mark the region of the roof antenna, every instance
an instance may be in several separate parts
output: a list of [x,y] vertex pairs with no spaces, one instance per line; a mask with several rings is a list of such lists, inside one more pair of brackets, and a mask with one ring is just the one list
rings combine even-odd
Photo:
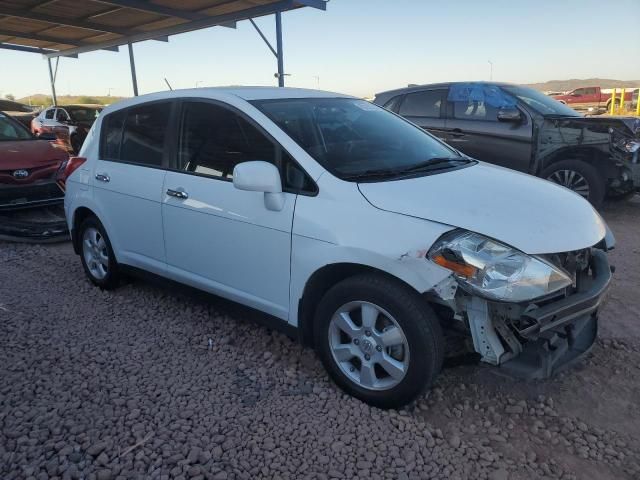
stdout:
[[170,90],[173,90],[172,86],[171,86],[166,77],[164,77],[164,80]]

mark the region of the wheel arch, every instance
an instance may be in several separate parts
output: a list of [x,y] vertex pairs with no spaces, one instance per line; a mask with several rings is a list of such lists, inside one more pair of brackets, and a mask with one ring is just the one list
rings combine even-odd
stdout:
[[92,210],[86,206],[82,206],[77,208],[74,212],[73,216],[71,234],[71,238],[74,251],[76,254],[80,254],[80,248],[78,236],[78,226],[87,218],[91,216],[97,217],[96,213]]
[[606,174],[609,161],[606,153],[599,149],[594,147],[586,147],[572,146],[559,149],[546,156],[540,163],[538,174],[539,176],[547,167],[564,160],[577,160],[584,161],[597,169],[601,173]]
[[303,294],[298,303],[298,328],[300,341],[304,346],[314,347],[314,319],[317,305],[330,288],[341,281],[354,276],[367,273],[380,275],[402,284],[414,291],[418,292],[414,287],[402,279],[385,271],[369,265],[357,263],[342,262],[324,265],[313,273],[308,279],[303,290]]

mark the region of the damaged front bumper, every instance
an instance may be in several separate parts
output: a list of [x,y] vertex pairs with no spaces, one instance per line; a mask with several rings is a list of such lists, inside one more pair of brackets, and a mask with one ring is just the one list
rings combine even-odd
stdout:
[[597,336],[598,324],[598,309],[610,284],[612,276],[606,254],[599,250],[593,250],[590,265],[591,273],[576,292],[562,299],[526,312],[522,316],[522,324],[528,326],[516,332],[516,336],[524,340],[519,354],[499,366],[507,372],[515,376],[528,379],[537,379],[549,377],[590,350]]
[[525,379],[539,379],[548,377],[589,351],[596,339],[598,326],[598,309],[608,289],[612,276],[606,253],[601,250],[594,248],[589,250],[588,266],[576,274],[576,286],[562,296],[537,300],[523,304],[490,301],[458,289],[454,294],[450,288],[448,298],[443,302],[443,284],[439,288],[439,303],[444,303],[454,310],[454,318],[464,321],[471,335],[475,351],[480,355],[483,362],[497,366],[506,374]]

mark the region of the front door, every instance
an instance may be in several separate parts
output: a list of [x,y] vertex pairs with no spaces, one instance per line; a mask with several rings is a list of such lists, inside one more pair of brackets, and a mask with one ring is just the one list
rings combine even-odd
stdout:
[[164,185],[162,209],[168,273],[174,279],[259,309],[286,320],[288,316],[290,265],[291,231],[296,195],[286,192],[283,210],[275,211],[266,208],[263,193],[237,190],[232,183],[233,169],[238,163],[255,160],[279,163],[281,149],[241,114],[227,106],[212,101],[184,101],[179,116],[177,151],[173,171],[167,172]]
[[161,208],[162,189],[166,170],[167,157],[165,151],[169,120],[172,107],[171,102],[163,101],[136,106],[107,115],[103,121],[100,154],[93,173],[94,198],[100,209],[100,216],[110,238],[119,262],[161,274],[166,271]]
[[446,141],[450,145],[473,158],[528,173],[531,165],[532,143],[532,122],[527,113],[521,110],[523,120],[519,122],[502,122],[498,120],[498,108],[492,106],[481,100],[449,101],[448,113],[446,127],[447,132]]

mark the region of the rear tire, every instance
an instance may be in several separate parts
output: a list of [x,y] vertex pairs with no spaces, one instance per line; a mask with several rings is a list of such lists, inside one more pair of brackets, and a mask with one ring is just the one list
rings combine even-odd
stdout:
[[343,280],[330,289],[319,303],[315,319],[315,341],[317,352],[327,371],[336,384],[349,394],[371,405],[382,408],[398,408],[412,401],[431,385],[441,369],[444,355],[444,339],[438,319],[431,309],[415,291],[395,280],[378,274],[363,274]]
[[602,204],[606,191],[606,184],[605,180],[598,170],[593,166],[585,161],[574,159],[567,159],[552,164],[543,170],[541,177],[567,188],[582,196],[590,202],[594,207],[599,208]]
[[81,224],[77,234],[78,238],[81,261],[85,272],[90,281],[95,285],[103,289],[108,290],[114,289],[119,285],[120,277],[118,265],[111,244],[103,226],[96,217],[90,216],[84,220]]

